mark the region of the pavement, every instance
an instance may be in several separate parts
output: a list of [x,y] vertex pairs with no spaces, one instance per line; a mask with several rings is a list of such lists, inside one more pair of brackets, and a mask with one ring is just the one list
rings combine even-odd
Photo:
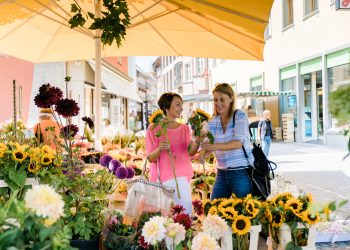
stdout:
[[[334,201],[339,202],[343,200],[350,200],[350,158],[343,160],[347,152],[336,148],[332,148],[321,145],[306,143],[296,143],[274,142],[271,146],[269,159],[277,164],[278,167],[275,172],[277,176],[272,183],[273,188],[273,192],[289,191],[296,192],[300,190],[312,193],[315,201],[319,203],[324,203]],[[348,242],[324,243],[316,243],[316,250],[342,249],[350,249],[350,241]],[[343,207],[335,211],[333,216],[337,220],[350,219],[350,202]],[[258,250],[263,250],[267,249],[266,244],[266,239],[260,237]]]

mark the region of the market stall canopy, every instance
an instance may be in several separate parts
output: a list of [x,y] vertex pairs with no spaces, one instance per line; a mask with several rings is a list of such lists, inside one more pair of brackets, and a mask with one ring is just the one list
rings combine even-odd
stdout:
[[[263,60],[264,32],[268,19],[273,0],[232,0],[228,1],[214,0],[128,0],[129,11],[131,18],[131,25],[127,31],[126,40],[122,42],[122,46],[118,49],[116,45],[103,47],[101,56],[166,55],[223,58],[247,60]],[[95,33],[88,29],[81,28],[72,30],[67,24],[72,15],[70,11],[72,0],[51,1],[47,0],[0,0],[0,52],[34,62],[64,61],[90,59],[95,57],[94,40]],[[77,1],[85,13],[94,11],[94,1],[84,0],[86,1]]]

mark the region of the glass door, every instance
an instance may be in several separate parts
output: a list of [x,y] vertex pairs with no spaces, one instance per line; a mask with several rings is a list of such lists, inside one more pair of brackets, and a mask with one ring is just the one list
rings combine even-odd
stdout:
[[322,71],[317,71],[301,75],[304,83],[304,100],[303,104],[304,111],[302,119],[303,125],[303,141],[319,141],[323,139],[323,94],[322,75]]

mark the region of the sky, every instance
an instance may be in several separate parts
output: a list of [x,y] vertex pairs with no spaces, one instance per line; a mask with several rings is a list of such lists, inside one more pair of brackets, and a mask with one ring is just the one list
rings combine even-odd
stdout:
[[158,57],[154,56],[136,56],[136,63],[143,71],[148,72],[152,71],[152,65],[155,60]]

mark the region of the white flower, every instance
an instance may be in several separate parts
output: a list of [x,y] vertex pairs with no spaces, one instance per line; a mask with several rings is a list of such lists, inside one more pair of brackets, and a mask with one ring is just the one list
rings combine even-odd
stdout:
[[64,211],[64,203],[61,196],[49,185],[36,185],[28,190],[24,199],[25,203],[25,207],[33,211],[39,216],[48,217],[45,221],[45,225],[50,225],[59,219],[63,215]]
[[208,234],[203,232],[199,232],[193,239],[192,244],[192,250],[219,250],[219,246],[216,240]]
[[20,224],[16,218],[8,218],[4,220],[6,221],[3,223],[8,225],[3,225],[0,229],[5,231],[11,228],[12,227],[10,226],[19,228],[20,226]]
[[165,223],[167,222],[166,218],[158,216],[154,216],[156,217],[152,217],[149,221],[147,221],[142,229],[142,235],[145,239],[145,240],[148,244],[155,245],[161,241],[165,238],[165,231],[166,233]]
[[165,238],[166,244],[168,249],[173,249],[169,246],[173,245],[175,246],[177,245],[185,239],[185,236],[186,232],[185,228],[182,224],[169,222],[166,226],[166,231]]
[[229,229],[227,224],[226,221],[217,215],[212,215],[210,214],[204,219],[203,224],[203,232],[205,232],[207,233],[216,239],[219,239],[224,236],[225,232]]

